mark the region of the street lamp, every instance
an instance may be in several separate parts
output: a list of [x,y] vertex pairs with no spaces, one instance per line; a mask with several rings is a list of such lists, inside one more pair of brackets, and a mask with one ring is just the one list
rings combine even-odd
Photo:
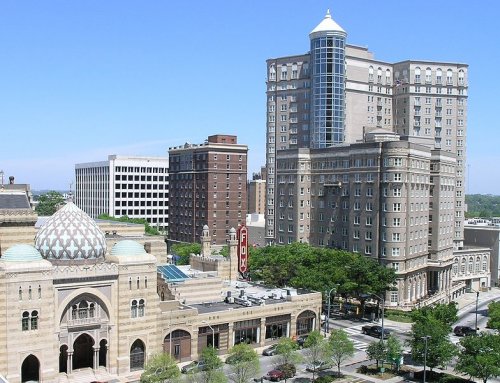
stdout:
[[205,320],[204,319],[201,323],[205,324],[209,327],[212,332],[212,348],[216,349],[215,348],[215,337],[214,328]]
[[381,300],[382,306],[382,318],[381,325],[382,329],[381,334],[381,340],[383,344],[383,339],[385,334],[384,333],[384,313],[385,299],[382,297],[375,294],[370,294],[372,295],[379,299],[380,302]]
[[325,329],[325,337],[328,332],[329,334],[329,329],[330,311],[330,305],[331,307],[330,301],[331,295],[333,291],[336,291],[337,287],[334,287],[330,289],[327,294],[328,298],[328,302],[327,315]]
[[475,290],[471,288],[471,291],[476,293],[475,313],[475,329],[477,332],[478,328],[478,307],[479,291]]
[[429,336],[425,336],[421,338],[424,339],[425,343],[424,350],[424,364],[423,379],[423,383],[427,382],[426,381],[426,367],[427,357],[428,343],[428,339],[432,338]]

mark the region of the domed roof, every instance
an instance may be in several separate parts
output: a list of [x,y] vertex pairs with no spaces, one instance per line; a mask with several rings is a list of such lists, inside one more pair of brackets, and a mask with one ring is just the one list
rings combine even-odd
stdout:
[[44,258],[53,261],[60,261],[83,262],[89,260],[97,260],[104,257],[106,250],[106,243],[104,234],[90,217],[73,203],[69,202],[48,219],[38,232],[35,238],[35,246]]
[[43,260],[41,255],[33,246],[25,244],[18,244],[12,246],[5,251],[2,255],[0,259],[7,261],[20,262],[26,262]]
[[123,240],[118,242],[113,246],[111,251],[111,255],[116,257],[131,256],[137,256],[147,254],[144,248],[144,246],[137,242],[132,240]]
[[344,29],[333,20],[330,13],[329,8],[324,18],[310,33],[310,40],[315,38],[334,34],[346,36],[347,34]]

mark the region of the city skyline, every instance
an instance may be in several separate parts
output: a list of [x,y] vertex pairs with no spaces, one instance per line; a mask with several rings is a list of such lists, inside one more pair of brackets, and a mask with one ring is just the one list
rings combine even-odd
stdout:
[[[3,132],[12,132],[3,140],[0,169],[5,171],[4,181],[13,174],[18,182],[32,183],[33,189],[67,189],[74,178],[74,164],[98,160],[110,154],[129,155],[168,156],[168,147],[201,141],[209,134],[236,134],[241,143],[249,147],[249,175],[265,163],[265,101],[266,58],[309,51],[308,35],[330,7],[334,19],[348,32],[347,43],[367,46],[380,61],[400,61],[408,59],[462,62],[469,65],[469,94],[467,159],[470,170],[466,192],[498,194],[500,182],[489,177],[489,167],[500,160],[500,155],[495,152],[494,96],[490,88],[492,64],[499,55],[498,51],[487,49],[487,43],[500,33],[494,29],[493,15],[498,7],[494,2],[484,2],[482,7],[467,7],[468,1],[444,2],[441,13],[433,11],[431,2],[424,3],[419,11],[429,10],[425,15],[425,24],[413,25],[410,15],[417,11],[409,5],[393,1],[384,2],[382,11],[390,23],[390,29],[373,16],[374,9],[353,9],[353,5],[320,1],[313,7],[298,1],[278,1],[273,3],[255,2],[249,3],[197,2],[186,4],[155,2],[140,6],[127,2],[53,4],[13,3],[0,5],[0,28],[5,56],[1,64],[4,74],[0,102],[5,108],[0,117]],[[421,27],[422,33],[400,33]]]

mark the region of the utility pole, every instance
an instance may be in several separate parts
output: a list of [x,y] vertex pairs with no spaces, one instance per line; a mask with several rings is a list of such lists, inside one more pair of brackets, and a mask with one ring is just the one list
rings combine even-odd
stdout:
[[428,343],[428,339],[432,338],[429,336],[425,336],[421,338],[424,339],[425,344],[424,353],[424,362],[423,379],[423,383],[426,383],[426,369],[427,357]]

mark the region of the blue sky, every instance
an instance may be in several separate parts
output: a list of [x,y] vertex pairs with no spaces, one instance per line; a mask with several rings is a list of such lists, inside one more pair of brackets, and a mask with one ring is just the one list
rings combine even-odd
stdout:
[[348,43],[367,46],[378,59],[392,62],[410,59],[462,62],[469,63],[468,160],[470,167],[468,192],[500,194],[500,172],[493,169],[500,164],[498,121],[498,92],[494,92],[500,57],[500,30],[497,19],[500,7],[495,0],[475,1],[360,1],[251,0],[171,1],[84,0],[38,1],[1,0],[0,6],[0,168],[21,183],[31,183],[33,189],[66,189],[73,178],[75,163],[104,160],[110,154],[166,156],[169,147],[189,142],[201,143],[208,135],[218,133],[237,134],[240,143],[249,145],[249,172],[256,171],[265,161],[265,62],[267,58],[308,52],[308,34],[322,19],[328,7],[333,17],[348,33]]

